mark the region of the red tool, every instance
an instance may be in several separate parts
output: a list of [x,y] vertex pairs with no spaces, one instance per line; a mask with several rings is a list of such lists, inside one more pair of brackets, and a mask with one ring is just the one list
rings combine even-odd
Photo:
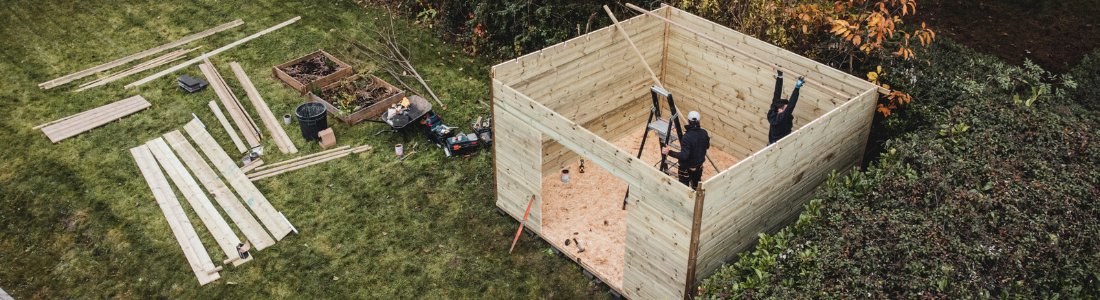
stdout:
[[513,242],[509,251],[509,254],[511,254],[515,247],[521,234],[524,227],[524,224],[527,219],[532,205],[535,199],[533,194],[526,209],[525,213],[518,229],[515,235]]

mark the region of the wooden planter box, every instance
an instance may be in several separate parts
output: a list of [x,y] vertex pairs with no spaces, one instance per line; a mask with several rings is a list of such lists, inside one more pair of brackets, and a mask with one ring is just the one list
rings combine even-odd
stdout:
[[[340,60],[323,50],[319,50],[314,52],[282,64],[273,67],[273,74],[289,86],[303,94],[307,93],[314,87],[323,87],[339,81],[353,74],[354,72],[352,66]],[[337,71],[319,78],[311,82],[302,83],[282,70],[289,67],[304,61],[318,56],[323,56],[337,65]]]
[[322,99],[320,95],[309,92],[307,96],[311,101],[322,103],[326,107],[329,114],[339,119],[347,124],[352,125],[359,123],[365,120],[376,119],[380,116],[392,105],[404,97],[405,93],[392,85],[375,76],[367,75],[368,77],[362,78],[357,75],[347,79],[336,82],[322,88],[321,91],[328,91],[340,88],[342,85],[361,80],[366,80],[371,82],[370,87],[382,86],[389,90],[394,91],[393,94],[375,103],[352,112],[343,112],[332,102],[338,99]]

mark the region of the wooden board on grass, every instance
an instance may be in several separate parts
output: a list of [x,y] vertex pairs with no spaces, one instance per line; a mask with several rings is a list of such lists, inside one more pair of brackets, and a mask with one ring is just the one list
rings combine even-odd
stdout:
[[293,230],[291,225],[271,204],[268,200],[239,168],[234,160],[230,158],[207,131],[202,123],[195,119],[184,126],[185,130],[191,137],[219,172],[237,192],[245,203],[272,234],[279,241]]
[[155,158],[146,145],[129,149],[150,188],[185,256],[200,285],[204,285],[220,278],[220,275],[181,206],[172,189],[157,163]]
[[166,141],[179,156],[203,186],[213,195],[215,200],[232,220],[256,249],[261,250],[273,245],[275,242],[258,221],[249,212],[237,197],[200,155],[198,151],[189,143],[181,132],[173,131],[163,135]]
[[146,99],[139,95],[137,95],[68,117],[40,129],[53,143],[57,143],[63,140],[88,131],[150,107],[151,105]]
[[[177,157],[162,138],[157,138],[144,144],[149,148],[168,176],[184,196],[224,253],[227,259],[240,258],[236,248],[241,242],[229,225],[210,201],[206,194]],[[237,266],[253,259],[250,255],[248,258],[234,260],[232,265]]]

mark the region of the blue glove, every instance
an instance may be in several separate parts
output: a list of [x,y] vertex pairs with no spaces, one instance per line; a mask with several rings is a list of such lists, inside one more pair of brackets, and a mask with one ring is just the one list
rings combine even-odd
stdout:
[[796,82],[795,87],[796,89],[800,89],[803,85],[804,84],[804,80],[801,76]]

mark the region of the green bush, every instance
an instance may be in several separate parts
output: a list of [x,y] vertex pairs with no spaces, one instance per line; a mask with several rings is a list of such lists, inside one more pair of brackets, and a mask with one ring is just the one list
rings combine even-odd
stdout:
[[1073,77],[1079,87],[1070,94],[1072,100],[1093,110],[1100,110],[1100,80],[1100,51],[1096,51],[1090,55],[1086,56],[1078,67],[1071,71]]
[[[612,22],[601,7],[608,4],[620,20],[638,14],[621,5],[622,1],[590,1],[568,0],[532,1],[506,0],[478,1],[463,1],[449,0],[435,1],[413,0],[370,0],[361,2],[385,5],[417,20],[422,25],[437,29],[463,44],[467,52],[499,58],[511,58],[558,43],[608,25]],[[644,7],[656,7],[658,0],[642,0],[634,3]]]
[[761,235],[759,248],[741,255],[736,263],[726,266],[702,283],[699,295],[703,298],[918,298],[1001,297],[1048,298],[1094,296],[1100,293],[1100,252],[1096,251],[1100,237],[1100,150],[1100,116],[1066,99],[1082,92],[1067,84],[1056,92],[1042,81],[1054,77],[1032,66],[1015,67],[945,41],[928,55],[929,64],[917,69],[908,89],[925,101],[911,107],[896,123],[911,129],[909,133],[888,142],[881,160],[864,172],[829,179],[797,223],[773,235]]

